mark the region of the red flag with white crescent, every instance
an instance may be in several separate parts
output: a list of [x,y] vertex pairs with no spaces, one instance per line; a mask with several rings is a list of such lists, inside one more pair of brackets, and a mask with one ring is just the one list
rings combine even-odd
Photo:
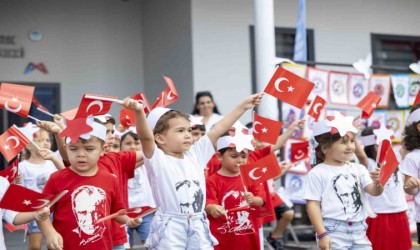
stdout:
[[259,115],[254,112],[253,133],[254,138],[258,140],[272,144],[275,144],[281,131],[283,123],[278,121],[272,120]]
[[292,163],[300,161],[309,157],[309,141],[304,141],[302,142],[292,143],[291,146],[291,154],[290,158]]
[[24,117],[28,117],[32,101],[35,87],[23,85],[7,83],[2,83],[0,87],[1,88],[0,93],[0,108],[4,109],[10,112],[15,113],[19,115]]
[[318,121],[319,117],[321,113],[321,111],[324,107],[326,103],[326,100],[321,97],[317,95],[315,99],[313,101],[309,109],[308,114],[308,115],[312,116],[315,120],[316,121]]
[[168,87],[162,92],[160,93],[152,107],[152,109],[156,108],[157,107],[165,107],[177,101],[179,97],[179,96],[176,89],[174,84],[171,78],[164,76],[163,77]]
[[7,209],[19,212],[29,212],[36,211],[41,209],[50,203],[50,202],[54,197],[54,195],[50,195],[39,193],[19,185],[11,184],[5,193],[0,203],[0,208]]
[[391,143],[390,141],[385,139],[381,141],[378,150],[377,161],[381,166],[380,179],[379,181],[382,186],[385,186],[386,183],[395,171],[399,164],[399,163],[396,156],[394,151],[392,148]]
[[372,91],[369,91],[368,93],[357,105],[362,111],[361,119],[366,119],[370,117],[375,109],[376,109],[381,100],[381,98],[379,95]]
[[0,176],[4,177],[5,178],[10,182],[8,183],[12,183],[14,179],[18,176],[18,172],[19,158],[18,156],[7,168],[1,171],[0,172]]
[[140,92],[142,93],[138,93],[133,96],[133,99],[136,100],[141,101],[141,104],[142,102],[144,108],[143,108],[145,113],[147,114],[148,113],[151,111],[151,106],[149,102],[144,93],[145,92]]
[[14,125],[13,125],[0,136],[0,150],[3,155],[8,162],[9,162],[21,152],[30,142],[30,140]]
[[78,118],[84,118],[92,116],[104,115],[108,113],[111,107],[113,100],[117,100],[116,97],[90,94],[85,94],[82,99],[76,113],[74,109],[66,112],[60,113],[68,120],[72,120]]
[[282,101],[301,109],[304,105],[308,98],[308,97],[315,85],[315,84],[279,66],[264,90],[264,92],[273,96]]
[[281,174],[281,170],[276,157],[274,153],[272,153],[266,156],[255,162],[250,164],[241,165],[241,174],[246,185],[255,185],[276,177]]

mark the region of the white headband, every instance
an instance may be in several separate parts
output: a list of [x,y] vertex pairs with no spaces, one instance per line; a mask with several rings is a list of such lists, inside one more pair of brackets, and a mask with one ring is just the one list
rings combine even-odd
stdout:
[[413,123],[420,121],[420,108],[417,109],[408,116],[406,123],[406,125],[411,125]]
[[360,137],[362,138],[360,138],[363,145],[364,146],[369,146],[378,144],[376,142],[376,137],[373,133],[372,135],[362,136]]
[[217,150],[224,149],[222,148],[227,148],[231,147],[231,145],[233,142],[233,137],[229,136],[222,136],[224,137],[220,137],[217,141]]
[[161,117],[162,116],[166,113],[171,110],[171,109],[160,107],[156,107],[158,108],[154,108],[149,114],[147,118],[147,120],[148,124],[152,131],[153,131],[157,123]]
[[[97,122],[91,122],[90,124],[88,120],[87,124],[93,128],[93,130],[87,133],[83,134],[82,133],[79,137],[86,140],[90,139],[91,136],[94,136],[104,141],[106,141],[106,127],[103,125]],[[66,144],[68,144],[71,142],[71,138],[67,136],[66,140]]]

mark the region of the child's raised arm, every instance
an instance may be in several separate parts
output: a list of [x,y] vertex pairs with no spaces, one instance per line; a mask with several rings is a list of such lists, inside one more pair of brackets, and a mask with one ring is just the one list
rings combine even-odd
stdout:
[[279,136],[276,142],[276,144],[272,145],[270,151],[273,152],[280,149],[293,134],[297,131],[303,128],[305,124],[305,120],[304,119],[300,119],[295,121],[286,129],[286,130],[284,133]]
[[57,169],[58,170],[64,169],[65,167],[64,162],[59,159],[55,153],[50,150],[46,148],[42,148],[38,150],[39,155],[45,160],[49,160],[53,162],[53,163]]
[[147,122],[145,112],[144,114],[143,105],[137,101],[129,98],[125,98],[122,105],[127,108],[135,111],[136,129],[137,133],[142,145],[142,149],[145,157],[150,158],[154,155],[155,144],[153,132],[150,128]]
[[243,114],[246,111],[256,105],[260,104],[262,96],[263,95],[258,93],[249,96],[243,101],[227,115],[222,119],[214,125],[214,126],[207,134],[212,143],[214,144],[220,136],[227,132],[232,126]]

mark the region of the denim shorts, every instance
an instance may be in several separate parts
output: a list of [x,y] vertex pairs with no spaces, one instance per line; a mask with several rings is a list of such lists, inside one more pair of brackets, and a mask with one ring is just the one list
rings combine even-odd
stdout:
[[144,241],[146,240],[149,234],[150,230],[150,226],[154,215],[152,214],[151,214],[142,218],[142,223],[138,226],[134,228],[127,228],[127,232],[130,246],[132,247],[134,244],[134,235],[136,231],[140,238],[140,239]]
[[155,213],[150,229],[150,233],[145,245],[149,250],[160,249],[183,250],[214,250],[213,246],[218,244],[217,239],[212,236],[209,229],[209,223],[205,213],[189,214],[175,214],[163,212],[159,210]]
[[324,227],[325,227],[332,241],[332,249],[336,250],[341,249],[349,249],[368,250],[372,249],[371,243],[366,235],[367,223],[366,225],[365,221],[351,222],[342,221],[331,219],[323,218]]
[[42,233],[39,228],[35,220],[32,221],[27,224],[28,226],[28,234],[41,233]]

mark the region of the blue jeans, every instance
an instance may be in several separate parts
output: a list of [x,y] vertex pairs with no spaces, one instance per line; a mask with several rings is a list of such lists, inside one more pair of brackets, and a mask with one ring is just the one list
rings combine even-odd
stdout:
[[367,225],[365,221],[351,222],[341,221],[327,218],[323,218],[324,227],[325,227],[331,238],[332,242],[332,249],[336,250],[342,249],[351,250],[355,249],[362,250],[371,250],[372,248],[371,243],[367,237],[366,234]]
[[112,249],[115,250],[125,250],[124,244],[120,244],[122,245],[114,245]]
[[134,233],[137,232],[141,240],[145,241],[147,238],[149,234],[150,230],[150,226],[154,215],[152,214],[151,214],[142,218],[142,223],[138,226],[134,228],[127,228],[127,233],[129,237],[129,243],[131,248],[134,244]]
[[159,210],[155,214],[150,229],[150,233],[145,245],[150,250],[158,249],[185,250],[210,250],[214,249],[213,246],[218,244],[217,239],[212,236],[209,229],[209,223],[204,212],[195,214],[178,214],[166,213]]

